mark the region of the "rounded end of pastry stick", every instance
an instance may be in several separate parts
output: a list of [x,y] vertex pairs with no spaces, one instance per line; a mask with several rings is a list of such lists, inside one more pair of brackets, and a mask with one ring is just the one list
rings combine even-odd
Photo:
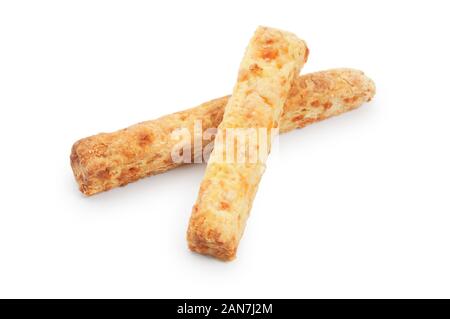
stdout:
[[342,68],[338,69],[330,70],[330,74],[335,72],[337,80],[336,83],[336,90],[334,90],[335,95],[337,98],[337,104],[339,107],[326,110],[322,119],[338,115],[358,108],[364,104],[371,101],[374,97],[376,93],[376,87],[374,81],[366,75],[363,71],[350,68]]
[[233,261],[236,257],[237,247],[237,243],[234,241],[222,240],[220,233],[209,227],[204,227],[204,224],[197,224],[196,221],[191,219],[190,226],[187,233],[187,240],[189,249],[193,252],[217,258],[222,261]]
[[[303,64],[307,62],[309,54],[309,49],[305,41],[299,38],[293,33],[275,28],[264,26],[259,26],[256,30],[254,36],[255,51],[257,56],[268,62],[271,61],[275,62],[281,55],[280,51],[284,51],[286,53],[295,61],[302,59],[300,70],[303,66]],[[278,43],[274,47],[270,45],[274,43]]]
[[87,183],[87,175],[81,161],[78,151],[78,149],[83,140],[78,140],[80,141],[75,142],[71,149],[70,162],[73,172],[75,178],[79,186],[79,190],[85,195],[90,196],[97,193],[90,188]]
[[285,103],[280,128],[280,132],[287,132],[297,128],[302,128],[306,126],[355,109],[372,99],[376,92],[375,82],[367,76],[362,71],[349,68],[338,68],[312,73],[295,78],[288,99]]
[[[341,78],[348,83],[354,92],[354,96],[360,97],[363,101],[368,102],[372,100],[376,93],[376,87],[375,82],[362,71],[357,69],[349,68],[341,68],[339,69],[329,70],[333,72],[339,73]],[[351,96],[349,99],[352,100]],[[352,98],[355,100],[357,98]]]
[[222,245],[212,246],[211,243],[197,239],[188,240],[188,246],[191,251],[200,254],[207,256],[213,257],[222,261],[231,261],[235,259],[236,255],[237,247],[232,248],[228,248]]
[[371,101],[375,95],[376,93],[376,86],[374,81],[363,73],[363,75],[367,80],[367,89],[368,97],[367,102]]
[[210,248],[205,246],[205,247],[194,245],[189,244],[189,249],[194,253],[200,254],[205,256],[208,257],[217,259],[221,261],[226,262],[232,261],[236,259],[236,250],[232,253],[227,252],[220,250]]
[[84,188],[82,188],[84,178],[80,163],[80,159],[77,153],[76,149],[79,142],[76,142],[72,147],[70,157],[70,162],[74,176],[79,186],[80,191],[84,194]]

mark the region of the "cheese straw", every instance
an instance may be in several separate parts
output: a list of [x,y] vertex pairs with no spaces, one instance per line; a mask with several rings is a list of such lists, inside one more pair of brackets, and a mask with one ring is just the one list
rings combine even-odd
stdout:
[[[164,172],[183,164],[172,161],[171,152],[179,141],[171,139],[171,132],[179,128],[187,128],[194,137],[194,125],[195,121],[201,121],[204,130],[215,128],[220,124],[229,96],[225,96],[202,104],[196,107],[162,117],[154,120],[146,121],[112,133],[103,133],[81,139],[73,145],[70,157],[74,175],[81,191],[86,195],[91,195],[124,185],[142,178]],[[280,132],[284,133],[343,113],[354,109],[371,100],[375,93],[375,86],[372,80],[358,70],[341,68],[323,71],[295,77],[283,110],[280,122]],[[185,147],[191,147],[190,143]]]
[[[272,128],[278,128],[281,115],[295,76],[299,73],[307,59],[308,49],[304,42],[291,33],[259,26],[251,40],[241,63],[237,82],[234,88],[233,93],[226,106],[222,121],[219,127],[213,150],[203,178],[197,200],[193,208],[187,235],[188,244],[192,251],[212,256],[224,260],[230,260],[234,258],[261,178],[265,169],[265,156],[252,156],[250,150],[237,150],[235,143],[228,144],[229,134],[235,134],[236,130],[255,129],[260,134],[261,130],[266,131],[266,137]],[[256,146],[253,151],[270,150],[270,143],[260,136],[256,141]],[[244,154],[244,161],[239,161],[236,156]],[[248,135],[244,139],[248,141],[252,138]],[[250,157],[257,158],[252,161]],[[232,151],[234,156],[229,156]]]

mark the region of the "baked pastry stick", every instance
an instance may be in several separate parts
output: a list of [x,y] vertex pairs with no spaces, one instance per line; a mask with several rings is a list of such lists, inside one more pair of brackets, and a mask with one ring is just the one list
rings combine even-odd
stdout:
[[[269,137],[271,128],[278,128],[279,121],[294,78],[307,60],[308,50],[306,44],[291,33],[259,26],[250,42],[240,66],[238,81],[226,106],[222,121],[219,126],[211,157],[201,184],[197,200],[193,208],[187,235],[188,245],[192,251],[212,256],[224,260],[230,260],[234,258],[261,178],[265,169],[265,154],[255,156],[250,153],[266,149],[270,152],[270,143],[267,138],[260,138],[265,134]],[[255,149],[238,149],[235,141],[228,145],[229,135],[237,132],[229,129],[258,129]],[[244,138],[250,145],[250,134]]]
[[[182,165],[171,160],[171,151],[178,141],[171,138],[171,131],[180,128],[187,128],[194,137],[194,123],[200,120],[204,131],[218,126],[222,120],[224,110],[230,96],[226,96],[202,104],[196,107],[162,117],[154,120],[146,121],[112,133],[103,133],[78,140],[73,146],[70,158],[73,172],[78,183],[80,191],[89,196],[115,187],[122,186],[147,176],[158,174]],[[341,68],[312,73],[295,77],[280,120],[280,132],[284,133],[343,113],[354,109],[371,100],[375,93],[375,86],[372,80],[358,70]]]

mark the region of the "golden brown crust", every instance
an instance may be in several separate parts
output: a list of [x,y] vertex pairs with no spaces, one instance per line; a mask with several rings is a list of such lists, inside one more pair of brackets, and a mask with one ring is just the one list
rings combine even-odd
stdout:
[[[70,158],[73,171],[81,192],[89,196],[115,187],[122,186],[142,178],[167,171],[180,165],[171,161],[171,150],[175,143],[170,137],[171,128],[187,127],[192,133],[195,120],[202,120],[203,130],[210,128],[216,128],[222,120],[224,109],[230,96],[226,96],[205,103],[197,107],[162,117],[158,119],[140,123],[112,133],[103,133],[79,140],[73,145]],[[374,82],[360,71],[351,69],[335,69],[300,76],[295,79],[286,101],[280,123],[280,132],[287,132],[351,110],[372,99],[375,93]]]
[[[248,128],[269,130],[277,126],[294,78],[306,61],[307,49],[306,44],[290,33],[269,28],[259,27],[250,42],[241,64],[237,83],[225,109],[222,121],[218,129],[218,136],[227,137],[230,128]],[[192,251],[213,256],[222,260],[231,260],[235,258],[237,248],[241,237],[261,178],[265,169],[265,160],[260,158],[255,163],[246,158],[244,163],[240,163],[234,158],[230,161],[223,161],[231,150],[217,138],[209,161],[191,217],[187,234],[188,245]],[[256,143],[257,149],[262,149],[259,139]]]
[[374,82],[361,71],[353,69],[347,69],[341,68],[309,74],[304,76],[297,77],[294,81],[284,107],[280,127],[280,132],[287,132],[343,113],[354,109],[371,100],[375,94],[376,90]]

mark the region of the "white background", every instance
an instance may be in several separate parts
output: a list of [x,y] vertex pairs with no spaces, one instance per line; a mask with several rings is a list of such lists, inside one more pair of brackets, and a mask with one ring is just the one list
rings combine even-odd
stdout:
[[[87,1],[1,1],[0,6],[0,168],[0,297],[150,297],[209,298],[242,297],[450,297],[450,169],[449,24],[447,1],[238,1]],[[189,107],[231,92],[243,52],[255,28],[260,24],[290,30],[306,40],[312,53],[303,73],[338,67],[351,67],[364,70],[377,84],[377,95],[372,102],[355,111],[280,137],[280,156],[269,162],[235,261],[225,263],[190,253],[184,236],[205,166],[185,167],[89,198],[79,194],[69,163],[70,148],[77,139],[104,131],[111,131]]]

